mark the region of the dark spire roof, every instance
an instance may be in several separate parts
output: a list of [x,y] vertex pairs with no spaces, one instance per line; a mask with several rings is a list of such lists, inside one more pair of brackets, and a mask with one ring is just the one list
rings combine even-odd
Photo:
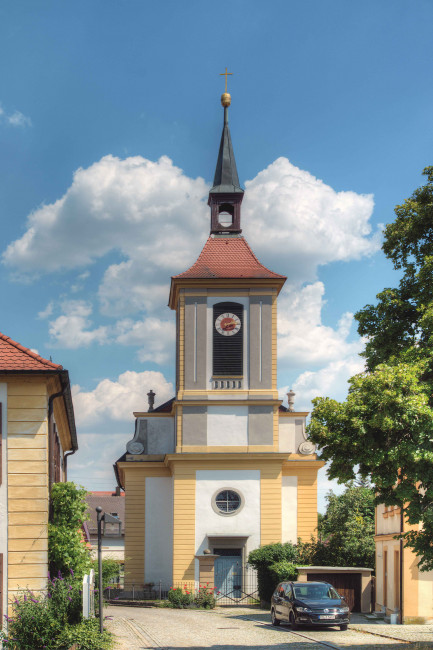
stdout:
[[224,105],[224,122],[214,180],[212,189],[210,190],[210,194],[218,193],[243,194],[244,190],[240,186],[228,123],[228,107]]

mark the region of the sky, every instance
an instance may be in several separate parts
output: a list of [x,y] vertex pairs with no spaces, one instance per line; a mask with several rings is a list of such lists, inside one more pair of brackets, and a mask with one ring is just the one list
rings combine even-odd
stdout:
[[[421,170],[432,162],[433,85],[431,81],[433,5],[430,1],[259,0],[119,0],[65,1],[4,0],[0,5],[0,331],[70,370],[80,450],[68,460],[69,479],[94,490],[113,489],[115,482],[112,466],[133,434],[133,411],[147,409],[146,393],[153,388],[158,405],[174,395],[174,314],[167,306],[170,277],[188,268],[195,261],[209,233],[210,214],[206,203],[215,167],[223,118],[220,96],[224,89],[223,70],[232,72],[227,85],[232,97],[229,120],[240,180],[246,191],[242,209],[242,231],[261,262],[289,278],[278,302],[278,382],[281,399],[290,387],[296,392],[296,408],[309,410],[316,395],[345,399],[348,378],[363,369],[362,348],[353,315],[386,286],[395,286],[399,277],[381,251],[383,225],[394,220],[394,208],[424,182]],[[328,489],[342,490],[320,473],[319,508],[323,512]]]

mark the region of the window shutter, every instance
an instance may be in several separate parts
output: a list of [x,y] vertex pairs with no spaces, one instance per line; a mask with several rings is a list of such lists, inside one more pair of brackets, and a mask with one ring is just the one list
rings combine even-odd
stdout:
[[[231,302],[223,302],[214,305],[213,310],[213,375],[243,376],[243,327],[244,323],[243,314],[243,305]],[[218,316],[225,312],[234,313],[241,320],[241,329],[234,336],[224,336],[218,333],[215,327],[215,321]]]

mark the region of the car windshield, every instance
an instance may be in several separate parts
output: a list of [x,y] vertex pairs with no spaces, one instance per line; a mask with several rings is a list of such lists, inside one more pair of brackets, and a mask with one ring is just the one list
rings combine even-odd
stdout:
[[306,585],[293,585],[294,590],[296,598],[303,599],[319,600],[332,599],[339,599],[340,597],[333,587],[329,585],[325,584],[313,584],[309,585],[305,584]]

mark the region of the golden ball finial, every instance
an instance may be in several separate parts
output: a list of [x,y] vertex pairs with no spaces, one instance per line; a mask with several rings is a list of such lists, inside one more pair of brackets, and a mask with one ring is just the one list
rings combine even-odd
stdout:
[[221,97],[221,103],[223,107],[229,107],[231,103],[231,96],[229,93],[225,92],[224,92]]

